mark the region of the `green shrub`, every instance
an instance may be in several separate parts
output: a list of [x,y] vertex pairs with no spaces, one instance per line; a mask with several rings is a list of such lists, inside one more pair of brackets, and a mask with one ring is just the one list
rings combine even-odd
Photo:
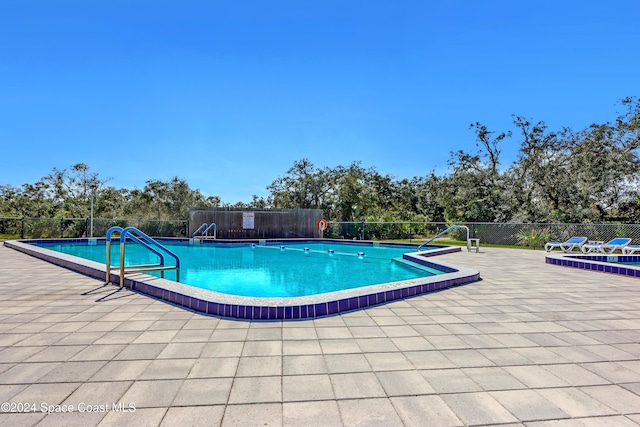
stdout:
[[541,248],[545,245],[544,244],[550,240],[550,234],[547,229],[541,230],[532,228],[530,229],[524,229],[518,232],[517,238],[520,245],[528,247],[532,249]]

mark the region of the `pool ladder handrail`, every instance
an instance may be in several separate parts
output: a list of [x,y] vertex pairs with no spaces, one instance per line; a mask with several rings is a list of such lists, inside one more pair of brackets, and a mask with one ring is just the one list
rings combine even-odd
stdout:
[[[124,278],[126,273],[159,271],[163,279],[164,277],[164,271],[176,269],[176,281],[179,282],[180,260],[177,255],[155,240],[141,231],[134,227],[123,228],[118,226],[113,226],[107,231],[106,238],[106,284],[111,283],[110,279],[111,265],[110,247],[112,234],[116,232],[120,233],[119,242],[120,240],[120,288],[124,288]],[[159,256],[161,262],[154,264],[141,264],[125,267],[125,244],[127,238],[139,244]],[[165,265],[164,258],[162,251],[175,259],[175,266],[169,265]],[[152,246],[156,246],[159,250]]]
[[467,226],[461,225],[453,225],[425,242],[419,246],[418,246],[417,250],[419,251],[424,247],[426,246],[434,240],[452,230],[462,228],[466,229],[467,239],[466,238],[468,248],[470,244],[470,234],[469,229]]
[[217,231],[217,227],[215,223],[212,223],[209,225],[206,223],[201,224],[192,235],[192,238],[204,238],[209,237],[208,234],[209,230],[213,227],[213,239],[216,239]]

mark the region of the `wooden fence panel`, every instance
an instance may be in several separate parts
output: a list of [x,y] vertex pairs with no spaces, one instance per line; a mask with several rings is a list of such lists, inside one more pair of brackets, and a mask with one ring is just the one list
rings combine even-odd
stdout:
[[203,224],[216,224],[216,238],[221,239],[252,239],[285,238],[315,238],[322,237],[317,225],[319,220],[323,218],[323,213],[321,209],[280,209],[262,210],[258,209],[236,210],[217,208],[190,208],[190,215],[188,236],[192,236],[195,231]]

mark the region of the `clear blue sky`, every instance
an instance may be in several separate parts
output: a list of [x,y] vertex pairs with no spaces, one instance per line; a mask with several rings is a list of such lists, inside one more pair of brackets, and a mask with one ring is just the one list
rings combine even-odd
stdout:
[[[83,161],[116,187],[142,188],[149,179],[168,180],[177,175],[207,195],[219,195],[225,203],[250,202],[252,194],[267,196],[266,186],[301,158],[309,158],[317,167],[345,165],[359,159],[363,165],[400,178],[446,173],[450,151],[475,151],[475,136],[468,125],[479,121],[498,133],[511,129],[512,113],[545,122],[554,130],[566,125],[578,130],[594,122],[614,121],[620,108],[615,104],[623,97],[640,95],[640,1],[547,0],[531,1],[403,1],[351,0],[107,1],[5,1],[0,10],[0,184],[20,185],[35,182],[55,168],[62,169]],[[503,144],[503,166],[513,162],[520,142],[517,136]]]

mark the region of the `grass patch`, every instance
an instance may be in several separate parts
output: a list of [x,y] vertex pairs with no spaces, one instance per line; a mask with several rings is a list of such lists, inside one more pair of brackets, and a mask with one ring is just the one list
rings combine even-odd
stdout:
[[[466,241],[457,240],[449,239],[438,239],[430,243],[438,245],[461,246],[466,247],[467,245]],[[519,245],[491,244],[480,241],[480,247],[500,248],[517,249],[526,249],[530,250],[530,248]],[[384,240],[389,242],[414,244],[417,246],[427,241],[429,239],[400,239],[398,240]],[[535,250],[544,250],[544,248],[535,248]]]

